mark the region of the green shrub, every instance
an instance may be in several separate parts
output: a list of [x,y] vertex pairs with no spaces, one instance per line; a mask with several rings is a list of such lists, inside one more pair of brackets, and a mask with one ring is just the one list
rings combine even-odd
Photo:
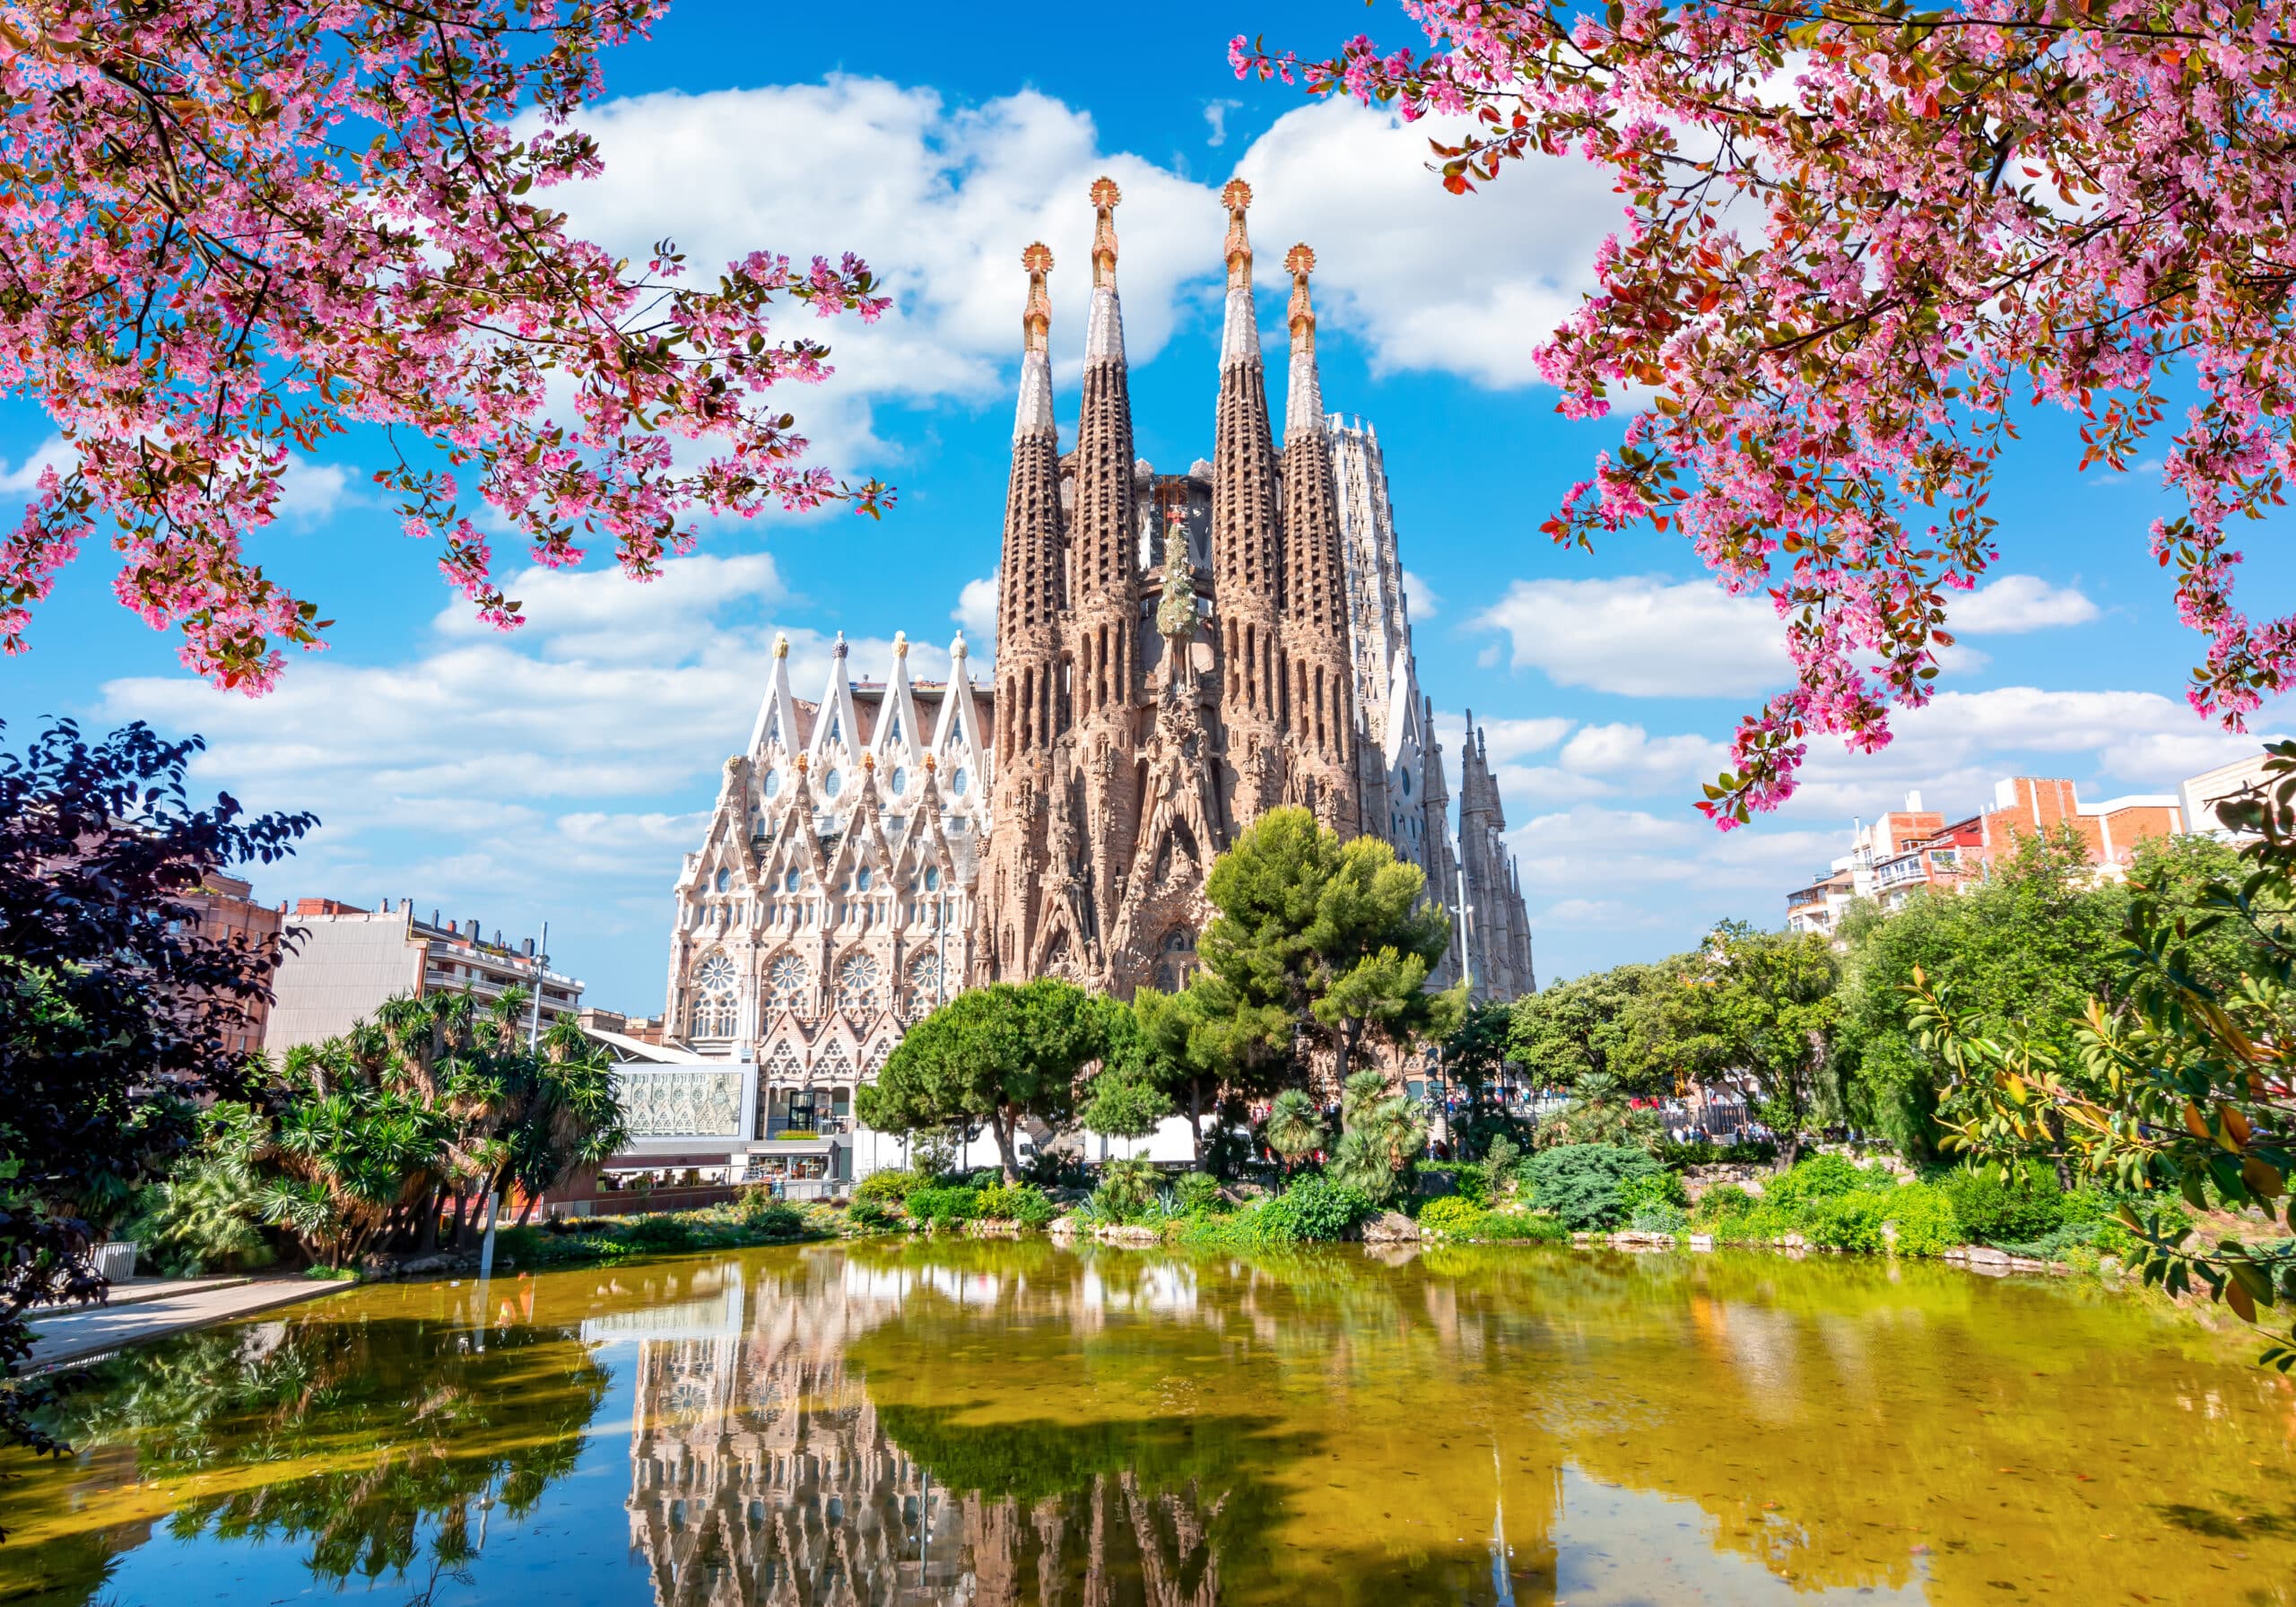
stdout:
[[902,1226],[901,1219],[896,1216],[881,1197],[856,1196],[846,1214],[847,1222],[854,1229],[865,1232],[881,1232],[897,1229]]
[[[2066,1197],[2057,1189],[2052,1168],[2034,1160],[2005,1180],[1994,1168],[1959,1167],[1937,1180],[1962,1229],[1972,1239],[1989,1244],[2035,1241],[2064,1226],[2067,1219]],[[2087,1220],[2107,1214],[2098,1209]]]
[[1664,1200],[1649,1200],[1636,1205],[1630,1215],[1627,1227],[1637,1232],[1658,1234],[1678,1234],[1687,1226],[1687,1213],[1678,1205]]
[[761,1190],[745,1194],[740,1203],[739,1220],[743,1227],[752,1233],[769,1238],[796,1238],[807,1230],[804,1215],[797,1209],[786,1203],[776,1201]]
[[909,1194],[918,1189],[930,1186],[931,1179],[921,1173],[912,1170],[888,1168],[874,1172],[860,1181],[852,1193],[856,1203],[865,1200],[885,1203],[904,1202]]
[[1825,1195],[1812,1203],[1807,1211],[1804,1235],[1812,1244],[1834,1249],[1874,1254],[1884,1248],[1882,1224],[1889,1218],[1892,1195],[1866,1189],[1858,1189]]
[[1900,1255],[1935,1256],[1964,1242],[1964,1234],[1949,1199],[1943,1192],[1927,1184],[1904,1185],[1887,1196],[1889,1220],[1895,1224],[1895,1252]]
[[1041,1228],[1049,1224],[1058,1213],[1056,1205],[1036,1186],[1024,1183],[1008,1186],[999,1183],[979,1191],[979,1214],[987,1219],[1014,1221],[1030,1228]]
[[921,1188],[910,1192],[904,1203],[909,1217],[922,1227],[948,1228],[982,1216],[982,1191],[967,1185]]
[[1109,1160],[1102,1166],[1100,1181],[1092,1196],[1093,1213],[1109,1221],[1122,1221],[1144,1210],[1156,1196],[1158,1174],[1152,1162],[1144,1158]]
[[1492,1137],[1486,1150],[1483,1168],[1490,1192],[1496,1194],[1515,1180],[1523,1155],[1522,1148],[1514,1139],[1502,1133]]
[[1205,1173],[1192,1171],[1181,1176],[1175,1186],[1176,1203],[1187,1215],[1218,1212],[1225,1208],[1221,1194],[1221,1185],[1218,1179]]
[[648,1254],[675,1254],[693,1249],[697,1237],[691,1224],[680,1216],[666,1214],[647,1214],[631,1219],[618,1236],[622,1244],[633,1251]]
[[1620,1194],[1622,1205],[1631,1217],[1647,1207],[1658,1206],[1671,1208],[1679,1213],[1686,1211],[1690,1202],[1682,1178],[1675,1172],[1660,1170],[1627,1177],[1620,1186]]
[[1268,1243],[1336,1241],[1377,1209],[1363,1191],[1316,1176],[1298,1179],[1283,1194],[1265,1202],[1253,1213],[1257,1233]]
[[1693,1220],[1702,1223],[1711,1222],[1726,1218],[1746,1216],[1756,1208],[1757,1199],[1739,1185],[1725,1183],[1709,1187],[1700,1198],[1692,1212]]
[[1568,1239],[1570,1232],[1556,1218],[1545,1213],[1493,1211],[1483,1213],[1468,1236],[1483,1239],[1538,1242],[1561,1242]]
[[1484,1210],[1463,1194],[1451,1194],[1432,1199],[1422,1206],[1417,1220],[1422,1231],[1452,1235],[1463,1235],[1485,1215]]
[[1833,1154],[1815,1154],[1804,1159],[1787,1170],[1764,1181],[1763,1198],[1787,1212],[1801,1212],[1818,1201],[1865,1188],[1890,1186],[1891,1178],[1878,1168],[1869,1172],[1845,1157]]
[[1604,1230],[1614,1226],[1627,1215],[1627,1204],[1622,1191],[1629,1180],[1661,1173],[1660,1163],[1642,1150],[1606,1144],[1570,1144],[1541,1151],[1518,1168],[1538,1208],[1552,1212],[1565,1229],[1573,1231]]

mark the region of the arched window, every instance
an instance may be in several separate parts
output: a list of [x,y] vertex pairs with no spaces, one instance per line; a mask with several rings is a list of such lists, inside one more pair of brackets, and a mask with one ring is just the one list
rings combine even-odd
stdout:
[[843,785],[842,771],[839,769],[831,769],[824,779],[823,789],[825,796],[831,799],[837,798],[841,792]]
[[882,974],[878,962],[869,955],[857,954],[848,958],[840,964],[837,975],[837,1003],[839,1010],[856,1015],[873,1013],[883,1006]]
[[721,868],[716,874],[714,884],[716,890],[720,893],[726,893],[730,887],[731,878],[729,870]]
[[897,767],[891,771],[891,790],[895,796],[900,796],[905,794],[908,782],[908,775],[905,768]]
[[953,796],[963,797],[969,789],[970,778],[967,768],[959,765],[952,774],[951,791]]
[[787,1010],[804,1014],[810,974],[804,961],[796,955],[785,953],[775,958],[769,966],[765,977],[765,1003],[767,1010]]
[[1169,930],[1160,942],[1155,984],[1161,992],[1170,994],[1181,991],[1196,967],[1196,935],[1186,925],[1178,925]]
[[872,870],[865,866],[857,871],[855,884],[857,890],[866,891],[872,887],[873,874]]
[[941,1003],[941,965],[937,951],[927,951],[911,958],[907,969],[907,1015],[911,1021],[921,1019]]
[[923,885],[927,891],[934,891],[938,890],[940,883],[940,872],[938,866],[929,866],[924,871]]
[[735,1031],[736,971],[733,961],[723,953],[713,953],[702,961],[694,973],[695,995],[690,1010],[690,1032],[695,1038],[727,1038]]
[[799,890],[801,883],[801,873],[796,869],[791,869],[787,873],[784,880],[785,890],[790,893],[795,893]]
[[778,768],[768,769],[762,786],[762,792],[765,798],[771,799],[776,798],[781,789],[782,782],[781,773]]

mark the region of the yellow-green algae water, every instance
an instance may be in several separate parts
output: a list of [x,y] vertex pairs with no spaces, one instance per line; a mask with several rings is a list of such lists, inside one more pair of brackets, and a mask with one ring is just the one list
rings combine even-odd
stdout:
[[673,1603],[702,1607],[880,1603],[1735,1603],[1831,1598],[1943,1603],[2296,1603],[2296,1387],[2187,1324],[2082,1286],[1874,1261],[1605,1254],[1522,1247],[1386,1254],[1351,1248],[1257,1260],[962,1240],[807,1247],[462,1283],[372,1287],[139,1351],[107,1365],[64,1423],[81,1448],[64,1464],[8,1464],[0,1602],[52,1603],[267,1603],[350,1594],[417,1603]]

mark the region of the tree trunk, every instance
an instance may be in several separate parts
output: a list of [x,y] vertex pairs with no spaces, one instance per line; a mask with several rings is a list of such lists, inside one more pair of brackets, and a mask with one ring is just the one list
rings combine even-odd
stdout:
[[2051,1140],[2050,1154],[2059,1188],[2062,1193],[2070,1194],[2074,1190],[2076,1184],[2066,1155],[2064,1122],[2061,1114],[2052,1106],[2043,1113],[2043,1122]]
[[449,1247],[459,1250],[464,1244],[466,1217],[472,1198],[467,1193],[457,1190],[453,1232]]
[[418,1247],[422,1253],[428,1254],[437,1250],[441,1207],[443,1203],[444,1191],[442,1187],[437,1190],[426,1190],[422,1202],[422,1226]]
[[1009,1126],[1004,1111],[1001,1108],[990,1115],[990,1126],[995,1136],[1003,1168],[1004,1183],[1008,1186],[1018,1184],[1020,1177],[1013,1135],[1019,1117],[1017,1111],[1011,1116]]
[[513,1226],[517,1227],[525,1227],[536,1203],[536,1196],[532,1194],[523,1194],[521,1206]]

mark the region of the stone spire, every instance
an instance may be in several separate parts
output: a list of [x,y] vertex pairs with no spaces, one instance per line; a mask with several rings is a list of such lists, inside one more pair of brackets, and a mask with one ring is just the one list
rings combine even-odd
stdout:
[[1360,780],[1349,761],[1356,720],[1341,533],[1333,465],[1326,445],[1314,345],[1315,319],[1309,284],[1315,253],[1302,242],[1288,252],[1284,264],[1294,282],[1288,309],[1292,344],[1283,478],[1284,506],[1282,572],[1285,593],[1282,636],[1290,672],[1278,679],[1286,698],[1284,721],[1300,749],[1315,761],[1305,767],[1315,785],[1300,788],[1303,800],[1310,792],[1324,820],[1346,834],[1359,830]]
[[[1097,217],[1092,258],[1093,282],[1075,464],[1075,498],[1070,519],[1074,558],[1071,601],[1081,615],[1095,603],[1114,602],[1126,620],[1130,619],[1136,539],[1134,441],[1120,308],[1116,282],[1117,244],[1113,213],[1121,195],[1114,181],[1103,176],[1090,189]],[[1120,665],[1100,665],[1100,646],[1079,656],[1079,667],[1093,666],[1094,690],[1084,699],[1087,708],[1129,693],[1135,667],[1128,649]],[[1129,640],[1106,644],[1106,647],[1130,649]],[[1104,696],[1098,683],[1113,680]]]
[[1231,219],[1225,242],[1228,294],[1222,353],[1212,494],[1214,594],[1220,622],[1222,694],[1233,784],[1230,792],[1239,831],[1283,795],[1283,753],[1275,739],[1282,703],[1278,684],[1281,654],[1277,638],[1282,579],[1275,457],[1252,294],[1252,254],[1244,221],[1252,194],[1244,180],[1234,179],[1222,192]]
[[1285,257],[1285,266],[1294,283],[1287,308],[1287,325],[1291,336],[1291,357],[1287,400],[1285,443],[1310,435],[1320,443],[1326,428],[1315,349],[1316,316],[1312,305],[1309,277],[1316,263],[1314,251],[1303,242],[1295,245]]
[[1023,314],[1024,352],[1000,569],[997,723],[1000,753],[1006,759],[1048,747],[1055,732],[1055,667],[1058,616],[1063,602],[1060,479],[1057,430],[1052,412],[1048,356],[1049,303],[1046,281],[1053,264],[1050,251],[1039,241],[1022,253],[1030,284]]

